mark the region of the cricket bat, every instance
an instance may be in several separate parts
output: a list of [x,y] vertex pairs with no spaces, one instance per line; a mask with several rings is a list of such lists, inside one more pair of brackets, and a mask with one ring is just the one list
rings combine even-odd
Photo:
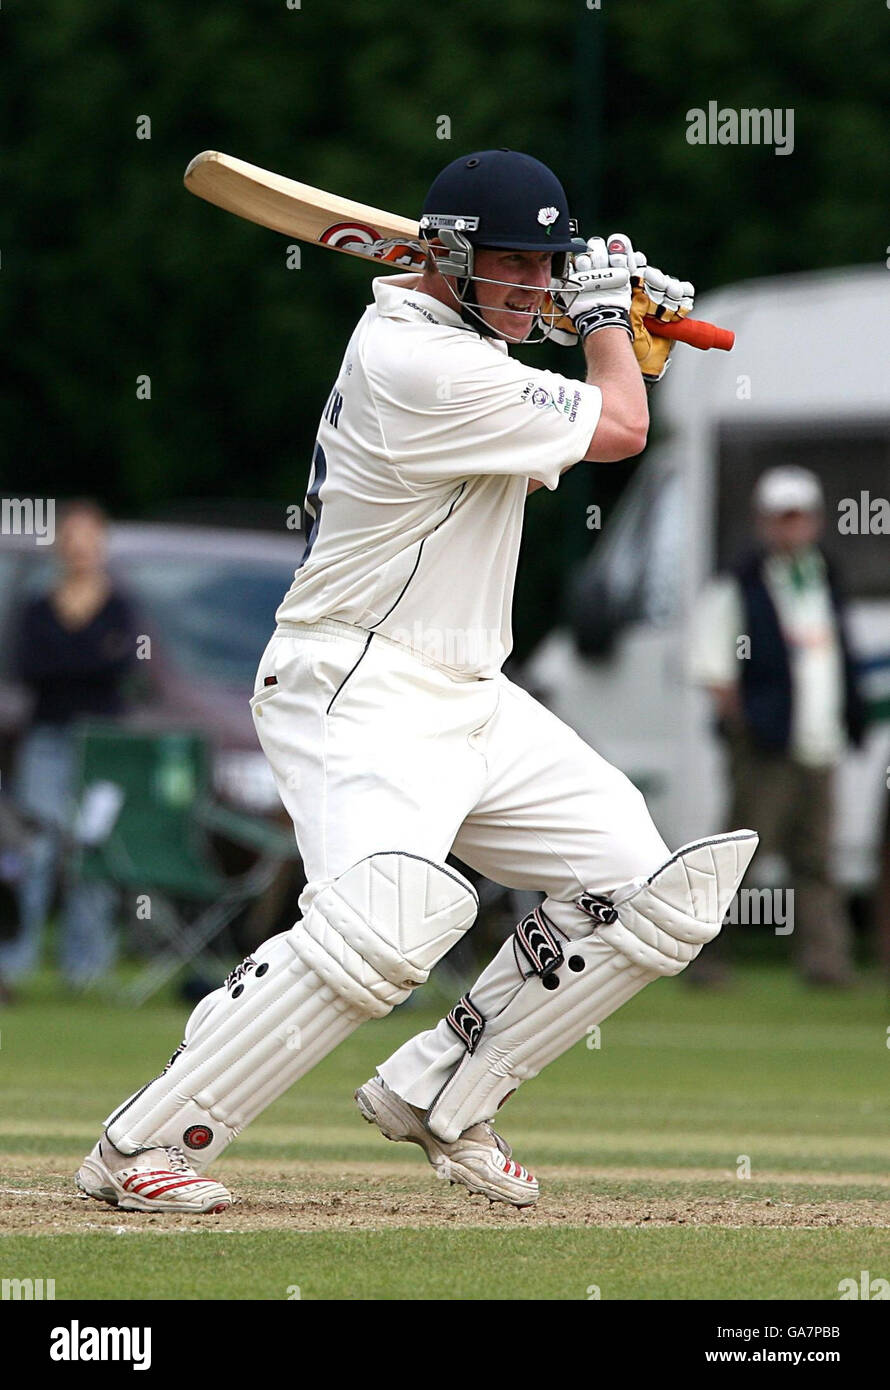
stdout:
[[[420,272],[425,268],[426,256],[418,222],[309,186],[217,151],[205,151],[190,161],[184,176],[185,187],[193,194],[233,214],[293,238],[371,260],[394,270]],[[733,332],[688,317],[665,324],[653,316],[645,318],[646,326],[653,335],[672,338],[702,349],[731,350],[734,340]],[[573,332],[569,319],[561,319],[558,327]]]

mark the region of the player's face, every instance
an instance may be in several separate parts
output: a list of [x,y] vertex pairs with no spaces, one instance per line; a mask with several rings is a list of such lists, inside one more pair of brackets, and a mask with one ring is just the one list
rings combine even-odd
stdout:
[[761,515],[759,522],[761,535],[770,550],[790,554],[814,544],[821,534],[823,527],[823,518],[820,512],[804,511],[794,509],[785,512]]
[[[534,327],[534,315],[550,286],[552,275],[552,253],[477,248],[474,259],[474,275],[485,278],[475,281],[476,300],[486,322],[494,331],[510,341],[523,341]],[[488,284],[486,280],[506,281],[506,284]]]
[[105,527],[89,513],[73,512],[58,530],[58,549],[63,566],[69,573],[86,574],[102,569],[105,559]]

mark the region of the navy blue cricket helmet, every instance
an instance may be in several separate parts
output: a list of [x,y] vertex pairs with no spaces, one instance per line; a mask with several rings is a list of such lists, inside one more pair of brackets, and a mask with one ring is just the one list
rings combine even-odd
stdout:
[[434,180],[423,204],[420,226],[427,235],[433,235],[443,227],[458,230],[475,246],[537,251],[570,252],[576,227],[569,214],[568,200],[561,183],[547,166],[531,156],[504,148],[479,152],[453,160]]

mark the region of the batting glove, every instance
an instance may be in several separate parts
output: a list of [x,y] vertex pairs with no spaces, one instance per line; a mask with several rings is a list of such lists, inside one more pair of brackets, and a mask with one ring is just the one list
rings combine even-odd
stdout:
[[647,386],[651,386],[664,375],[670,363],[673,340],[655,336],[649,332],[644,323],[645,318],[651,316],[668,323],[688,315],[693,307],[695,290],[691,283],[668,277],[661,271],[647,265],[644,258],[639,257],[631,282],[632,291],[630,313],[634,352]]
[[629,239],[618,234],[609,241],[616,243],[612,251],[601,237],[592,238],[585,244],[578,238],[579,252],[573,256],[570,276],[559,288],[552,291],[550,308],[542,317],[548,326],[548,337],[562,345],[569,346],[604,327],[620,326],[632,337],[629,315],[631,297],[630,266],[637,264]]

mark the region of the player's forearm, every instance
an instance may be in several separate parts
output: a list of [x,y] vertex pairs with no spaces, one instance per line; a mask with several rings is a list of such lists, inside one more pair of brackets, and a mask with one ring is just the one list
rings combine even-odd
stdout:
[[649,424],[646,389],[628,336],[623,329],[610,327],[590,334],[583,343],[587,366],[587,383],[598,386],[602,395],[602,413],[584,458],[589,461],[615,461],[637,455],[645,447]]
[[[639,454],[646,445],[649,423],[646,388],[626,332],[619,328],[606,328],[589,335],[584,344],[587,367],[587,383],[598,386],[602,395],[602,412],[588,448],[581,461],[618,461]],[[526,489],[528,496],[544,484],[531,478]]]

